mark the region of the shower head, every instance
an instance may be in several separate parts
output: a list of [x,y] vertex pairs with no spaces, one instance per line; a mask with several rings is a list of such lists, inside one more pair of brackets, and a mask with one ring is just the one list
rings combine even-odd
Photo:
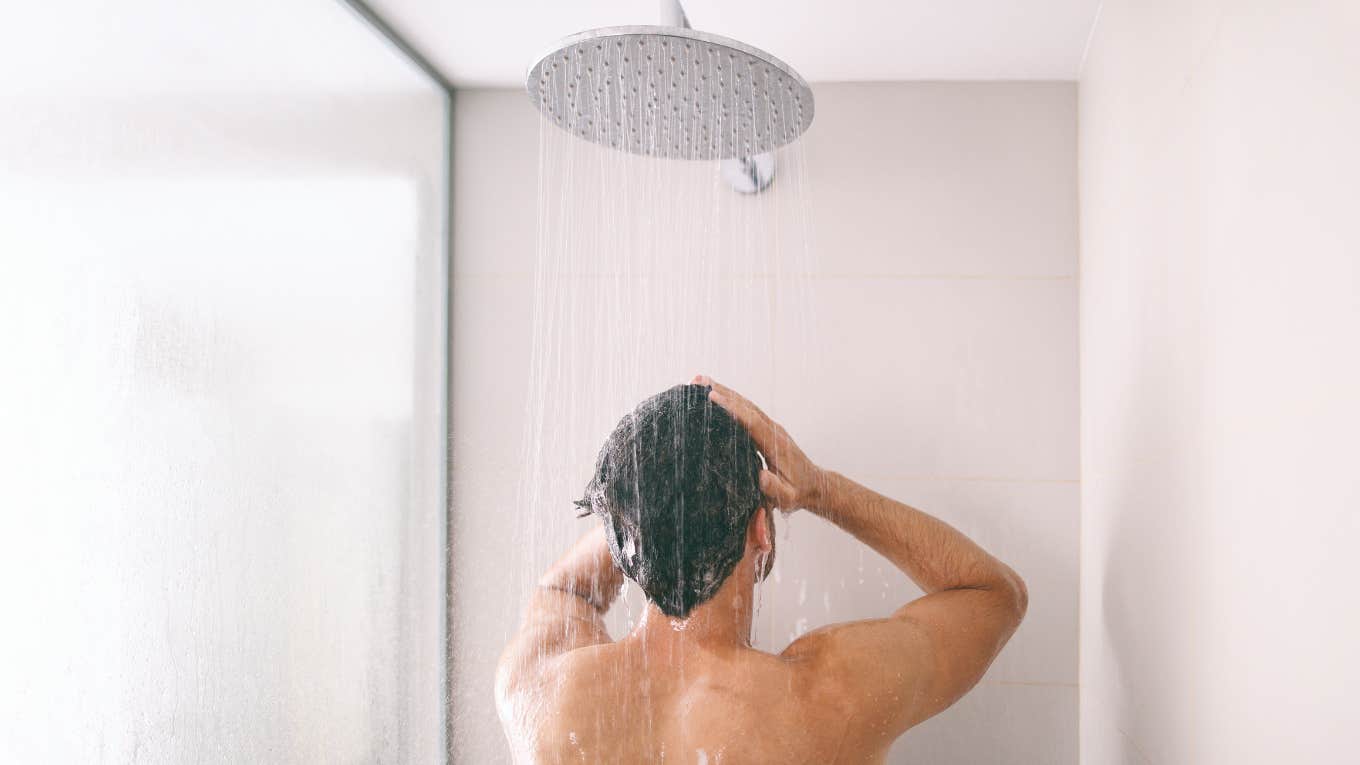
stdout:
[[677,26],[627,26],[591,30],[565,38],[530,68],[525,85],[531,100],[547,119],[581,139],[637,154],[656,157],[709,160],[753,157],[793,141],[806,130],[814,115],[814,99],[808,84],[786,64],[761,50],[724,37]]

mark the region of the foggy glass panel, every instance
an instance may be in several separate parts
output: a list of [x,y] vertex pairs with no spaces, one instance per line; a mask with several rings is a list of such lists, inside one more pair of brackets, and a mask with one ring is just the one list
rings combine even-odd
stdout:
[[0,32],[0,305],[0,586],[7,622],[0,634],[0,759],[12,762],[429,762],[443,758],[444,599],[445,95],[341,4],[327,0],[280,4],[249,0],[218,8],[165,2],[81,3],[27,10],[31,23]]

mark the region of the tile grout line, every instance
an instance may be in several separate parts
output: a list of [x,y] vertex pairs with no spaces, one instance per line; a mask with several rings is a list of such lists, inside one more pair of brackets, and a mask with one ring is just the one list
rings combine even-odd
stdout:
[[[849,477],[855,480],[874,481],[897,481],[947,483],[994,483],[1080,486],[1081,479],[1057,479],[977,476],[941,476],[855,473]],[[513,469],[517,463],[514,459],[506,457],[503,462],[497,462],[493,466],[481,465],[481,469]]]
[[[1008,282],[1059,282],[1076,281],[1078,275],[1006,275],[950,274],[836,273],[806,274],[800,276],[811,280],[840,281],[863,279],[868,280],[903,281],[985,281]],[[454,279],[494,279],[533,278],[533,273],[520,271],[500,272],[471,271],[452,274]],[[736,272],[722,275],[720,279],[780,279],[783,275],[761,272]],[[562,275],[571,279],[613,279],[620,275],[600,272]],[[674,277],[673,273],[664,272],[652,274],[633,274],[632,278],[637,279]]]
[[1075,682],[1024,681],[1018,680],[984,680],[978,684],[986,685],[1012,687],[1050,687],[1079,689],[1079,683]]
[[947,482],[981,482],[1080,485],[1080,479],[1048,478],[1033,478],[994,476],[931,475],[911,474],[884,474],[856,473],[850,478],[863,478],[867,480],[891,480],[914,481]]

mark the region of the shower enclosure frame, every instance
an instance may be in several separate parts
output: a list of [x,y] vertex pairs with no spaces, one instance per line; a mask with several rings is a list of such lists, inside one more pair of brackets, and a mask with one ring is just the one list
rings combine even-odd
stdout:
[[452,465],[449,455],[449,438],[452,431],[450,406],[453,356],[451,322],[452,308],[453,239],[452,232],[453,170],[453,116],[455,90],[451,82],[428,58],[364,0],[339,0],[348,7],[375,33],[386,40],[409,62],[420,71],[442,92],[444,99],[443,130],[443,176],[441,186],[443,202],[440,218],[440,247],[444,259],[445,282],[442,286],[442,328],[445,356],[441,387],[442,435],[444,467],[438,492],[443,509],[445,535],[444,578],[444,632],[442,689],[444,762],[452,762],[453,718],[451,713],[453,648],[451,639],[452,595],[451,567],[447,551],[452,551],[449,492]]

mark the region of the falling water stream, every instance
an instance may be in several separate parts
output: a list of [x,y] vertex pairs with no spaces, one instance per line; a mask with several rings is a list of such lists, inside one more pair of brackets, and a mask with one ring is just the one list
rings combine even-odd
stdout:
[[[651,157],[581,140],[579,129],[597,129],[610,118],[612,93],[603,92],[572,125],[559,126],[546,117],[540,121],[532,341],[520,487],[515,593],[528,593],[537,577],[579,536],[600,522],[595,516],[580,518],[573,504],[590,478],[599,448],[621,417],[646,398],[703,372],[737,389],[777,416],[781,377],[805,370],[814,357],[807,344],[814,318],[810,300],[812,261],[808,165],[802,140],[777,150],[777,175],[771,187],[758,194],[739,194],[721,177],[718,160]],[[607,622],[616,640],[635,627],[647,603],[635,585],[627,583]],[[766,650],[781,650],[787,634],[773,635],[771,614],[762,612],[758,586],[752,644]],[[764,122],[739,121],[721,140],[744,141],[750,132],[793,130],[767,109]],[[671,138],[656,120],[642,121],[639,145],[654,147]],[[778,555],[771,581],[781,578]]]

